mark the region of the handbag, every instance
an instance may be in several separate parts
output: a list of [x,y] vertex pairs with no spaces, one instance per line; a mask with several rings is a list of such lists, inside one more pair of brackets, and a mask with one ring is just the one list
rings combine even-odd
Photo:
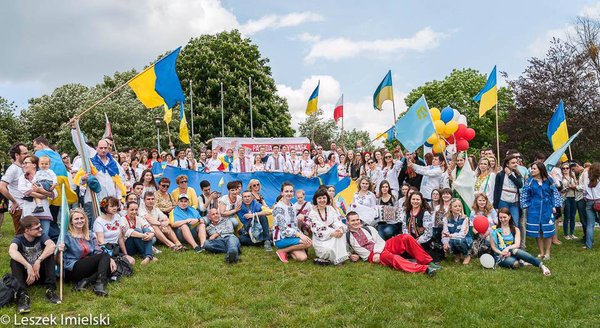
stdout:
[[592,194],[594,198],[593,202],[593,206],[592,207],[594,211],[599,212],[600,212],[600,199],[596,199],[596,197],[594,193],[592,188]]
[[250,227],[249,232],[250,238],[253,243],[257,243],[263,241],[261,237],[262,232],[263,228],[256,213],[254,213],[253,216]]

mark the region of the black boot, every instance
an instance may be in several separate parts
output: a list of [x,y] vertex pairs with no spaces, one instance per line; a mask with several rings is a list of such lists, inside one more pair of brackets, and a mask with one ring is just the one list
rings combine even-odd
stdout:
[[74,290],[78,292],[85,291],[89,286],[89,281],[86,279],[82,279],[74,286]]
[[96,282],[93,286],[93,291],[96,295],[101,296],[107,296],[108,294],[106,290],[105,289],[105,282],[106,280],[104,274],[99,274]]
[[26,313],[30,312],[30,299],[27,293],[23,291],[17,294],[17,309],[18,313]]

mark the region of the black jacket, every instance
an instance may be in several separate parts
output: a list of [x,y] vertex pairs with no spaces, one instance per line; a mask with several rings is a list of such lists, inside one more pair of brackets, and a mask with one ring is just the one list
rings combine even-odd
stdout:
[[[502,188],[505,176],[506,175],[504,169],[496,175],[494,187],[493,207],[498,210],[498,204],[500,200],[502,192]],[[518,202],[520,190],[523,186],[523,179],[518,177],[514,174],[510,174],[509,179],[514,183],[517,188],[517,200]]]

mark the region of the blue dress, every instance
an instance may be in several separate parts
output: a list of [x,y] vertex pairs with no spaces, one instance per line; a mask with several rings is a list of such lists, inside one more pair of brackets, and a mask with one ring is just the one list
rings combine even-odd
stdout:
[[554,236],[556,232],[554,222],[553,208],[562,206],[562,199],[552,179],[545,179],[541,185],[533,178],[529,178],[524,185],[520,194],[520,200],[521,208],[527,208],[527,215],[526,234],[528,237],[539,238],[541,233],[542,238],[548,238]]

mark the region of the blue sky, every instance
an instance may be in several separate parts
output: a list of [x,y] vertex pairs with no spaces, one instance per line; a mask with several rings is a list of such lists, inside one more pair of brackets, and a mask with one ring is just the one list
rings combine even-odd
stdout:
[[237,28],[256,43],[264,56],[268,57],[279,93],[288,99],[294,127],[303,119],[306,102],[317,81],[321,81],[320,105],[331,115],[333,105],[343,91],[345,102],[345,128],[367,129],[373,135],[386,129],[392,122],[391,103],[386,104],[382,113],[372,111],[371,98],[374,90],[389,68],[393,73],[397,112],[405,108],[402,98],[413,88],[433,79],[442,79],[454,68],[470,67],[488,73],[495,64],[515,79],[527,65],[527,59],[533,56],[543,56],[552,36],[564,36],[576,15],[600,16],[600,3],[595,1],[505,1],[494,5],[471,1],[287,1],[150,0],[132,2],[122,1],[64,1],[42,2],[27,0],[3,3],[0,18],[4,48],[0,53],[0,95],[24,108],[29,98],[40,96],[65,83],[74,82],[92,85],[101,81],[103,75],[132,68],[140,69],[159,54],[185,43],[193,36]]

